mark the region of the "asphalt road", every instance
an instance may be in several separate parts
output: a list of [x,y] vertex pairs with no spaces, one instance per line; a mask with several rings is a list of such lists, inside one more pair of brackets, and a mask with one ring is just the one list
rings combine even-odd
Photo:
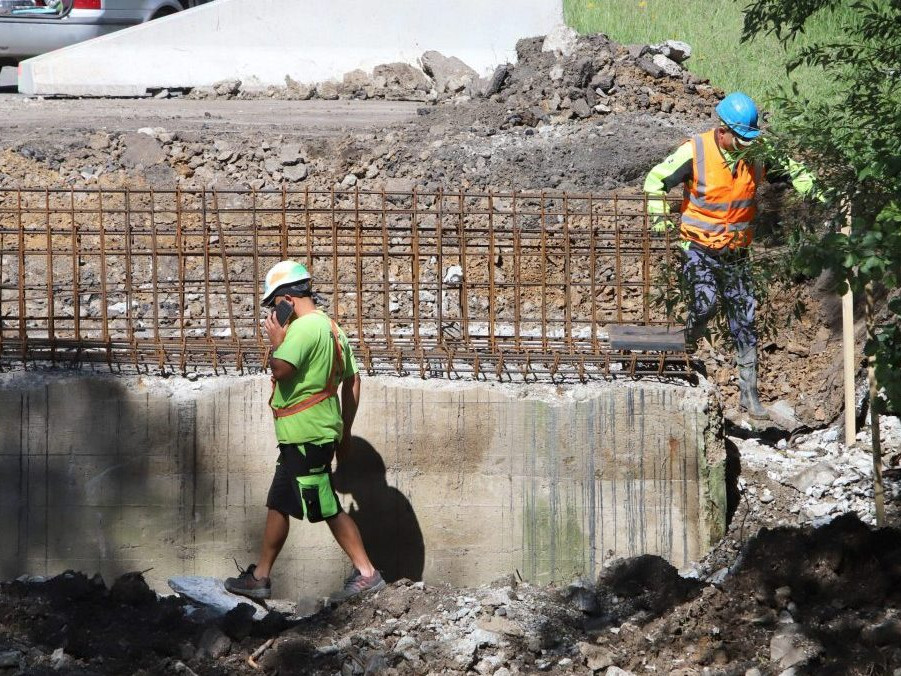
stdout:
[[363,101],[197,100],[173,99],[50,99],[30,98],[11,93],[1,93],[0,98],[0,140],[7,142],[44,133],[52,135],[103,129],[109,132],[133,131],[143,127],[162,127],[169,131],[194,130],[243,134],[255,130],[317,137],[335,136],[355,131],[374,130],[415,117],[418,104],[413,102]]

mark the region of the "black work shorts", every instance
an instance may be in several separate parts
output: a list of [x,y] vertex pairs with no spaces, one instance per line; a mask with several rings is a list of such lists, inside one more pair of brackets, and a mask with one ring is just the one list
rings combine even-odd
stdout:
[[298,519],[306,518],[310,522],[318,522],[332,517],[343,511],[338,498],[331,484],[331,465],[335,450],[335,443],[321,445],[307,443],[303,444],[279,444],[280,454],[271,486],[267,498],[266,507]]

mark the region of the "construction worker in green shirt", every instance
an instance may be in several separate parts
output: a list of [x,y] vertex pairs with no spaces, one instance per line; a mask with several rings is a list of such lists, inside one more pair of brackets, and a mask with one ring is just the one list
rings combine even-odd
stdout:
[[342,462],[351,437],[351,429],[360,400],[361,382],[357,365],[345,334],[327,315],[317,308],[313,299],[311,277],[305,266],[293,261],[280,261],[266,274],[262,303],[275,309],[265,320],[264,327],[272,348],[271,361],[273,391],[270,403],[273,412],[280,455],[267,499],[268,511],[261,550],[257,562],[224,583],[227,591],[260,600],[271,596],[271,570],[288,536],[291,517],[327,523],[335,539],[350,559],[355,568],[342,589],[330,598],[337,601],[385,587],[385,581],[369,559],[356,523],[343,510],[331,482],[332,462],[336,454]]
[[798,162],[789,159],[775,167],[765,167],[762,163],[748,158],[747,150],[760,135],[757,106],[746,94],[736,92],[728,95],[715,107],[720,125],[686,141],[647,174],[643,189],[648,196],[648,212],[655,230],[663,232],[671,222],[666,217],[670,206],[665,198],[668,191],[680,184],[684,185],[679,232],[683,254],[682,275],[692,289],[686,327],[686,344],[693,345],[705,334],[707,321],[717,312],[718,296],[722,300],[736,348],[741,407],[753,418],[765,419],[770,416],[760,402],[757,386],[757,337],[754,325],[756,307],[748,252],[754,236],[753,220],[756,213],[756,192],[769,170],[776,179],[789,180],[799,194],[816,196],[813,175]]

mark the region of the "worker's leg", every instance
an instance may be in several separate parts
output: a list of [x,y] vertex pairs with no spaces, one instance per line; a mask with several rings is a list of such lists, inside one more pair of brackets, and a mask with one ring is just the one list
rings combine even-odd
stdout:
[[358,527],[351,517],[343,511],[326,520],[334,538],[350,559],[356,569],[365,577],[371,577],[376,571],[367,554]]
[[693,345],[703,336],[708,320],[715,314],[717,307],[717,287],[716,270],[718,266],[717,259],[694,245],[690,245],[684,253],[682,273],[689,292],[690,305],[686,322],[686,340]]
[[722,274],[723,281],[722,290],[724,301],[724,308],[738,352],[756,347],[757,339],[755,327],[756,303],[751,272],[750,261],[745,255],[724,262]]
[[757,337],[754,325],[756,310],[756,301],[754,297],[753,284],[749,259],[745,256],[734,261],[725,271],[724,302],[731,331],[736,342],[736,361],[739,379],[740,404],[753,418],[767,419],[769,414],[760,402],[757,384],[758,367],[757,350]]
[[261,550],[254,573],[256,578],[269,577],[273,565],[284,545],[289,533],[290,523],[287,515],[270,508],[268,511]]

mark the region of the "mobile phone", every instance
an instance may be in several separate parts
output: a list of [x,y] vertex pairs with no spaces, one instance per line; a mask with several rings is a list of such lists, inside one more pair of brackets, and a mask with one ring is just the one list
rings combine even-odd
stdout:
[[289,320],[294,313],[294,309],[293,304],[283,300],[275,306],[276,319],[281,326],[286,326]]

